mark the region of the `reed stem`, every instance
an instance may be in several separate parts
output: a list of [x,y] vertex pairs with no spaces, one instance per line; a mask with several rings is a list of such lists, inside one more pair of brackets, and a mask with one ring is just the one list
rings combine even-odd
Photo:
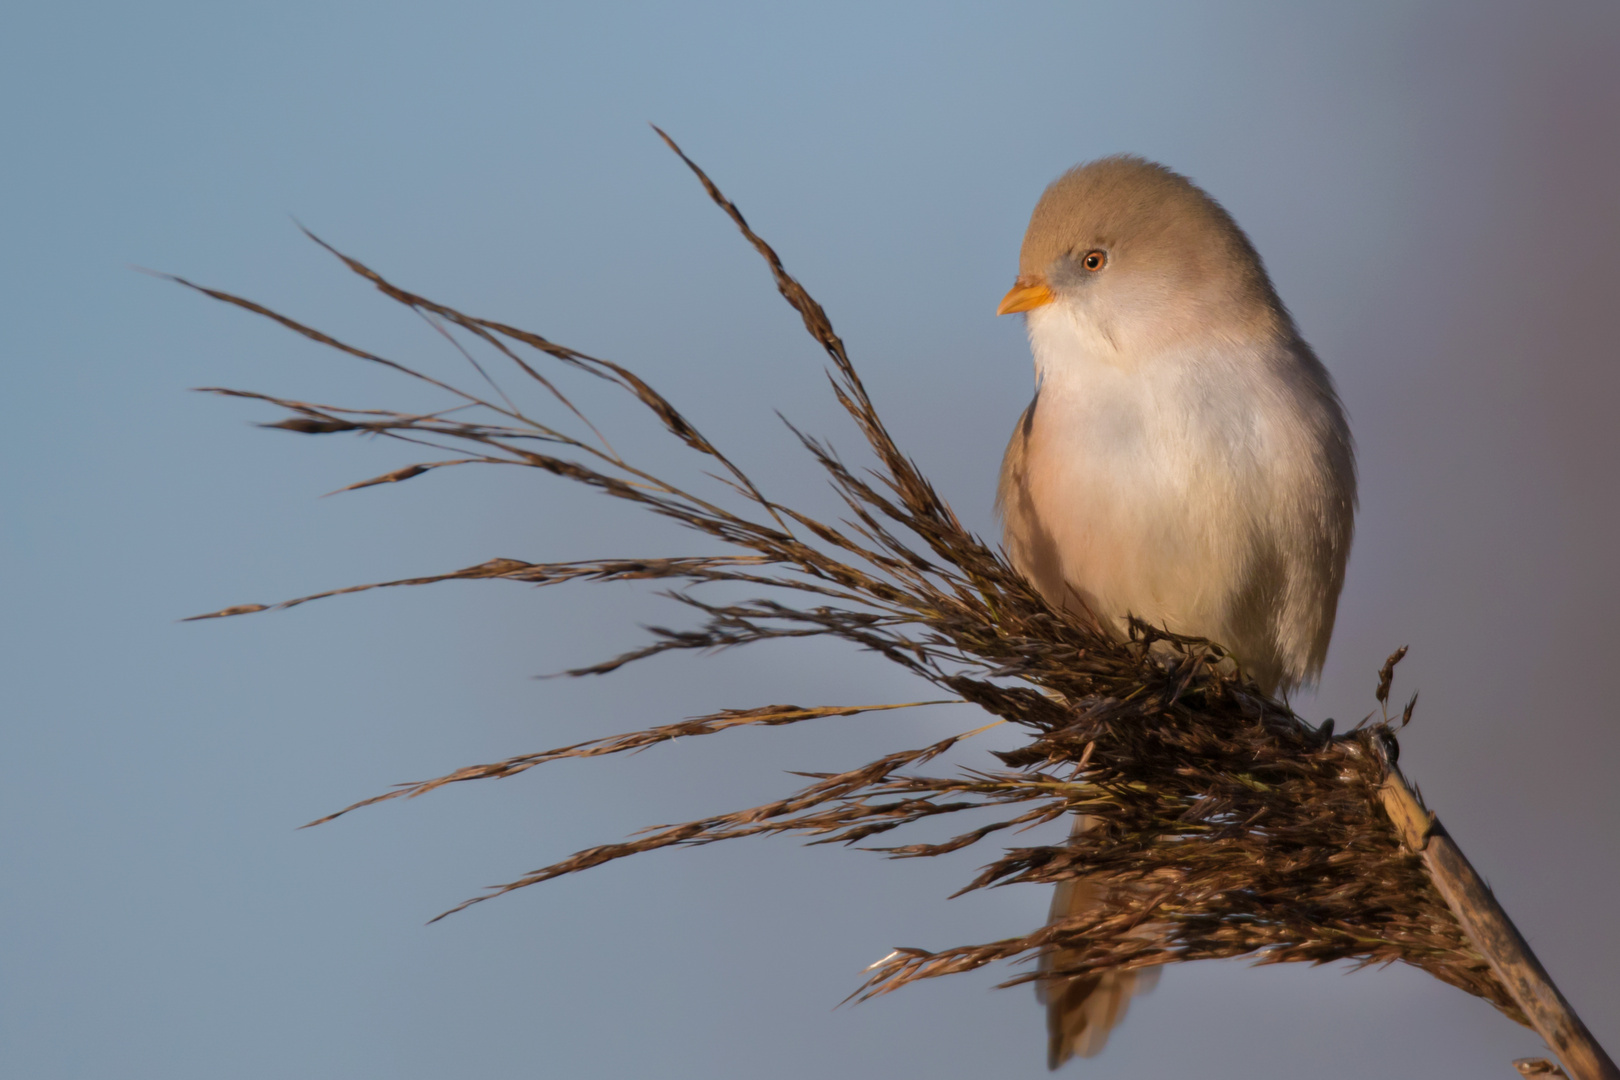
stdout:
[[[1436,817],[1423,803],[1386,752],[1387,777],[1380,791],[1384,807],[1409,850],[1421,856],[1427,872],[1473,946],[1487,960],[1494,974],[1561,1062],[1570,1080],[1620,1080],[1620,1070],[1569,1004],[1501,905]],[[1539,1075],[1557,1075],[1543,1070]]]

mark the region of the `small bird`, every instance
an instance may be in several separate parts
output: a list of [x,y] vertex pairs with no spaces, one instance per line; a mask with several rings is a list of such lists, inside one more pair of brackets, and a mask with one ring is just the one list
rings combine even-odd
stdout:
[[[1283,306],[1250,240],[1221,205],[1185,177],[1137,156],[1114,156],[1075,167],[1046,188],[1034,211],[1021,248],[1018,277],[996,314],[1025,313],[1036,373],[1036,392],[1014,430],[1003,464],[997,499],[1008,557],[1049,602],[1113,635],[1126,634],[1129,615],[1169,631],[1214,640],[1266,694],[1285,693],[1317,676],[1325,659],[1352,536],[1357,491],[1352,438],[1331,378]],[[1099,1052],[1133,996],[1155,980],[1156,968],[1037,984],[1048,1008],[1049,1066]],[[1057,921],[1107,902],[1106,890],[1082,877],[1058,885],[1050,916]],[[1062,966],[1061,952],[1044,967]]]

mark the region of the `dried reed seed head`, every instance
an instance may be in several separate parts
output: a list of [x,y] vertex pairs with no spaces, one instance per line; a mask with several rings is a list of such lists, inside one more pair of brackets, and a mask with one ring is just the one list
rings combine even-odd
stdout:
[[[1002,809],[1001,818],[943,841],[876,848],[896,858],[943,856],[1005,831],[1082,812],[1099,823],[1067,843],[1005,848],[965,888],[1086,877],[1109,885],[1116,901],[1089,915],[998,942],[934,952],[903,948],[873,967],[859,996],[1009,958],[1060,957],[1045,977],[1085,977],[1115,967],[1248,955],[1260,962],[1407,961],[1521,1018],[1378,807],[1386,724],[1332,736],[1261,694],[1211,645],[1134,625],[1129,640],[1112,640],[1047,605],[996,551],[968,532],[890,437],[824,312],[697,166],[687,161],[710,194],[767,261],[781,291],[831,358],[833,388],[877,459],[871,474],[851,470],[817,439],[799,436],[846,503],[847,519],[826,524],[766,496],[665,398],[629,370],[509,325],[472,316],[399,288],[353,258],[333,252],[392,301],[439,321],[483,380],[489,377],[469,349],[481,346],[566,415],[560,421],[536,419],[501,388],[481,395],[339,340],[239,296],[190,286],[344,353],[444,391],[457,411],[423,415],[338,407],[237,391],[217,391],[283,406],[292,416],[275,426],[305,434],[352,432],[453,449],[454,458],[411,465],[368,482],[403,481],[430,469],[486,464],[528,466],[640,506],[727,548],[726,554],[546,563],[496,558],[459,571],[317,593],[277,607],[352,591],[465,579],[499,579],[546,585],[573,580],[667,580],[698,621],[688,630],[657,630],[651,643],[570,675],[603,673],[659,652],[719,649],[786,637],[831,637],[877,653],[945,691],[1029,732],[1026,746],[998,754],[1002,768],[930,775],[919,770],[958,745],[960,735],[833,774],[809,774],[809,784],[773,803],[646,831],[627,841],[587,849],[502,885],[476,901],[648,850],[772,833],[797,833],[815,843],[852,843],[963,810]],[[620,456],[537,363],[547,361],[618,385],[684,446],[717,470],[719,494],[700,494]],[[461,769],[354,805],[420,794],[449,783],[509,776],[548,761],[636,751],[674,738],[929,704],[916,702],[855,707],[776,705],[729,711]],[[1137,176],[1134,198],[1182,197],[1218,239],[1222,219],[1184,179],[1121,162],[1061,182],[1052,198],[1066,198],[1097,178]],[[707,603],[689,589],[716,581],[757,587],[760,600]],[[211,613],[220,617],[267,610],[253,603]],[[1396,656],[1379,678],[1384,701]],[[570,416],[587,434],[564,431]]]

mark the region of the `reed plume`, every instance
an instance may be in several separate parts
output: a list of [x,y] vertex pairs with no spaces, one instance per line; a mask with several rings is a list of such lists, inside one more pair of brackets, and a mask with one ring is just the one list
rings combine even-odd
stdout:
[[[456,770],[362,800],[323,819],[454,783],[508,777],[557,759],[614,756],[668,740],[949,701],[970,703],[1024,734],[1024,743],[977,768],[941,773],[927,767],[964,737],[954,736],[837,773],[805,774],[806,784],[771,803],[653,829],[579,852],[466,901],[454,909],[645,851],[766,834],[794,834],[815,843],[858,844],[897,859],[942,856],[1017,829],[1083,812],[1096,824],[1063,843],[1001,848],[961,890],[1064,880],[1084,873],[1117,902],[1004,940],[937,949],[900,948],[872,967],[852,997],[869,998],[919,980],[1003,962],[1062,957],[1049,968],[1015,967],[1004,985],[1191,960],[1246,956],[1258,963],[1405,962],[1490,1003],[1520,1024],[1533,1020],[1499,957],[1490,955],[1438,886],[1422,851],[1438,825],[1399,778],[1397,731],[1411,719],[1415,698],[1392,716],[1387,709],[1396,654],[1380,673],[1374,714],[1346,732],[1311,724],[1260,691],[1214,642],[1179,637],[1139,622],[1120,640],[1048,605],[994,547],[969,532],[888,432],[829,317],[711,180],[664,136],[758,254],[828,360],[830,390],[864,436],[867,465],[851,466],[826,442],[794,429],[799,442],[830,479],[848,514],[823,522],[765,494],[731,456],[634,371],[509,324],[468,314],[399,287],[356,259],[310,237],[390,299],[436,324],[463,352],[480,379],[468,389],[346,342],[240,296],[173,279],[208,296],[273,320],[300,335],[443,393],[447,407],[427,414],[331,405],[218,387],[208,392],[263,402],[286,412],[267,426],[312,436],[348,433],[402,440],[435,456],[349,487],[406,481],[432,470],[488,464],[538,469],[673,520],[703,539],[705,554],[538,563],[503,557],[444,573],[354,586],[266,605],[242,604],[195,618],[237,616],[370,589],[485,578],[547,586],[567,581],[660,580],[693,617],[686,629],[656,629],[642,646],[569,674],[603,674],[659,653],[729,648],[777,638],[830,637],[876,653],[937,688],[928,701],[842,706],[759,705],[732,709]],[[708,468],[715,486],[698,492],[616,452],[563,390],[565,377],[601,379],[635,398],[666,434]],[[906,842],[905,825],[986,809],[994,819],[939,842]],[[756,598],[729,602],[708,599],[700,587],[717,581],[749,585]]]

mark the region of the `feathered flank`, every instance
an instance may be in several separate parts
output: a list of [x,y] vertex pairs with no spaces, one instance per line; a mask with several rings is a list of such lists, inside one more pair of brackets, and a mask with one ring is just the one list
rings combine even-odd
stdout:
[[[1340,734],[1305,722],[1235,667],[1219,645],[1134,623],[1126,640],[1113,640],[1047,603],[999,552],[968,531],[887,431],[830,319],[707,176],[681,153],[711,197],[766,260],[780,291],[829,358],[831,391],[859,428],[874,459],[869,469],[849,468],[823,441],[794,432],[845,502],[847,518],[823,523],[767,496],[664,396],[630,370],[501,322],[466,314],[393,285],[370,267],[319,242],[353,272],[451,337],[493,392],[472,392],[337,339],[239,296],[173,280],[448,395],[447,409],[430,415],[344,407],[215,388],[285,409],[287,417],[269,426],[304,434],[352,433],[425,446],[444,454],[353,487],[470,465],[520,466],[550,473],[679,523],[719,548],[710,554],[539,563],[501,557],[459,570],[317,593],[271,605],[237,605],[196,618],[235,616],[368,589],[477,578],[543,584],[659,579],[696,618],[687,629],[657,629],[642,648],[568,674],[601,674],[659,652],[723,649],[781,637],[833,638],[879,654],[936,687],[947,701],[971,703],[1026,734],[1028,741],[981,769],[937,776],[925,768],[962,739],[959,735],[833,774],[807,774],[807,785],[769,804],[648,830],[527,873],[455,908],[641,852],[781,832],[846,845],[959,811],[1000,811],[998,819],[939,843],[902,843],[876,849],[896,858],[930,857],[965,848],[1001,832],[1082,812],[1095,824],[1063,844],[1001,848],[962,890],[1086,877],[1120,898],[1118,904],[1000,941],[935,950],[902,947],[872,966],[852,998],[883,994],[922,978],[1062,954],[1062,965],[1012,973],[1007,985],[1197,959],[1248,956],[1258,963],[1406,962],[1489,1002],[1521,1024],[1527,1017],[1464,929],[1383,807],[1397,726],[1387,715]],[[348,810],[465,781],[509,777],[549,761],[638,751],[671,740],[937,703],[746,707],[460,769],[353,804]],[[711,468],[718,488],[702,495],[618,454],[559,388],[558,375],[591,374],[628,392],[674,440]],[[538,395],[538,406],[489,376],[469,350],[483,349]],[[710,603],[693,589],[717,581],[757,588],[756,599]],[[1395,656],[1379,677],[1378,704],[1386,705]]]

